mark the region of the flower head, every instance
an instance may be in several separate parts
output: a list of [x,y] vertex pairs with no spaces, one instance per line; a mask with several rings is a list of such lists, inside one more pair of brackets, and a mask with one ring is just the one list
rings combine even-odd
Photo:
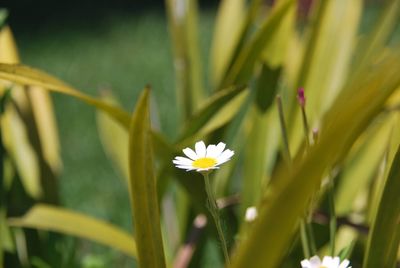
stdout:
[[320,258],[318,256],[314,256],[309,259],[306,259],[302,261],[301,260],[301,264],[302,268],[351,268],[349,260],[346,259],[341,262],[340,263],[340,258],[338,257],[325,256],[321,262]]
[[176,156],[173,162],[177,168],[185,169],[188,171],[195,170],[199,172],[203,172],[208,171],[214,169],[218,169],[220,165],[230,160],[233,155],[234,155],[234,151],[228,149],[224,150],[226,145],[221,142],[216,145],[212,144],[208,145],[207,148],[203,141],[200,141],[195,144],[195,151],[189,148],[183,149],[183,152],[187,157]]

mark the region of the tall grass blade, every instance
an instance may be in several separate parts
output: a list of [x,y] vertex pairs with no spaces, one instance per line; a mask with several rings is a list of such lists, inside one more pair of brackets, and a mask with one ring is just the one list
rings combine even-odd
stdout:
[[159,209],[157,198],[157,190],[154,172],[154,168],[150,127],[149,97],[150,89],[145,88],[138,101],[132,116],[129,133],[129,156],[130,178],[129,188],[131,200],[132,213],[135,233],[138,249],[138,256],[140,267],[165,267],[165,261],[161,231]]
[[191,0],[166,0],[168,23],[172,41],[174,53],[174,63],[177,87],[177,94],[180,98],[179,101],[183,111],[183,120],[188,119],[201,103],[204,96],[203,82],[203,78],[201,70],[201,62],[198,44],[197,21],[198,12],[197,7],[197,1]]

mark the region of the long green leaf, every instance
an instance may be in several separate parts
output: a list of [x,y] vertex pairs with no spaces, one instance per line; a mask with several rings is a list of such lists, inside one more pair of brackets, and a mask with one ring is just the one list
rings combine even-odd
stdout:
[[382,161],[385,152],[387,148],[388,139],[390,135],[392,127],[395,122],[393,116],[389,116],[377,122],[375,126],[364,134],[350,153],[344,165],[340,181],[337,187],[335,210],[336,215],[340,216],[345,215],[351,212],[354,206],[354,200],[356,200],[359,194],[368,187],[371,180],[376,174],[379,165]]
[[104,111],[128,129],[130,120],[129,114],[118,108],[110,105],[102,101],[84,94],[73,88],[56,78],[42,71],[24,65],[16,64],[8,64],[0,63],[0,78],[24,85],[34,85],[48,90],[65,94],[76,98],[86,103]]
[[135,241],[130,234],[110,224],[83,214],[59,207],[49,205],[39,204],[32,208],[23,216],[19,218],[12,218],[8,219],[9,226],[40,229],[41,230],[52,231],[84,238],[115,248],[134,258],[137,257]]
[[201,62],[198,44],[197,23],[197,1],[185,0],[166,0],[168,23],[172,41],[174,53],[174,63],[177,88],[177,93],[183,112],[184,120],[191,116],[193,112],[197,109],[204,96],[202,81]]
[[369,237],[363,266],[364,268],[387,267],[394,267],[397,257],[397,253],[400,243],[400,225],[399,221],[400,217],[400,196],[399,192],[400,186],[400,146],[399,146],[386,181],[382,194],[378,210],[375,216],[371,231]]
[[304,87],[307,95],[307,106],[310,123],[321,119],[321,115],[328,110],[342,88],[346,80],[349,69],[356,40],[356,36],[361,16],[362,1],[358,0],[331,0],[329,1],[320,1],[316,21],[311,33],[303,60],[301,69],[296,87]]
[[315,146],[310,149],[306,157],[300,154],[293,160],[293,169],[282,168],[275,174],[271,187],[274,191],[269,191],[262,203],[258,219],[253,226],[247,240],[240,245],[233,261],[233,267],[277,267],[280,259],[285,253],[299,219],[303,214],[311,197],[319,186],[324,173],[343,157],[360,134],[368,125],[373,118],[380,112],[385,102],[400,83],[400,78],[397,71],[400,66],[400,56],[396,54],[386,58],[374,69],[353,85],[352,94],[342,94],[334,104],[324,119],[324,124],[319,141]]
[[[96,114],[97,124],[99,135],[105,151],[116,168],[120,175],[122,175],[127,183],[129,176],[128,151],[128,132],[110,116],[99,109]],[[117,107],[118,103],[115,99],[110,92],[104,92],[102,97],[104,101],[109,103]]]
[[224,88],[233,84],[237,84],[238,85],[247,83],[253,72],[256,62],[260,59],[267,44],[273,40],[274,35],[279,27],[277,27],[285,16],[291,9],[289,8],[296,2],[291,0],[284,0],[275,6],[273,10],[264,23],[249,43],[245,46],[244,46],[226,77],[219,88]]
[[[39,160],[38,155],[30,141],[29,136],[29,129],[20,115],[16,107],[10,104],[5,107],[5,111],[1,121],[1,129],[3,137],[3,143],[19,174],[22,184],[28,195],[35,199],[43,198],[43,191],[41,183]],[[12,93],[20,93],[21,97],[26,98],[23,91],[15,91]],[[21,90],[19,88],[15,90]]]
[[220,4],[215,25],[211,50],[211,65],[212,72],[211,74],[214,85],[218,85],[229,65],[229,62],[234,52],[235,47],[239,40],[245,17],[245,0],[222,0]]
[[138,258],[141,267],[165,267],[165,261],[161,231],[159,209],[157,198],[157,190],[154,172],[152,148],[152,138],[150,128],[149,101],[149,93],[150,89],[146,88],[141,95],[137,104],[131,120],[129,135],[129,159],[130,175],[129,184],[131,203],[133,220],[138,249]]

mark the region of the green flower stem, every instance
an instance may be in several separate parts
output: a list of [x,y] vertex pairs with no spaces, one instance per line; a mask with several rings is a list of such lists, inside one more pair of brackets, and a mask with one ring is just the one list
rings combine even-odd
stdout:
[[302,106],[301,107],[302,118],[304,131],[306,144],[307,148],[311,147],[310,146],[309,135],[310,131],[309,130],[309,126],[307,117],[306,113],[305,108],[306,107]]
[[204,172],[203,174],[205,182],[205,186],[208,199],[209,206],[208,207],[216,226],[220,241],[222,245],[223,252],[226,263],[228,267],[230,264],[229,256],[225,239],[221,226],[220,218],[219,216],[219,212],[214,194],[210,183],[209,176],[208,172]]
[[311,253],[310,245],[308,239],[306,224],[307,224],[305,219],[303,218],[300,223],[300,233],[303,252],[305,258],[308,259],[311,257]]
[[334,200],[334,185],[333,180],[331,177],[330,180],[328,188],[328,197],[329,201],[330,219],[329,223],[330,235],[330,242],[331,256],[335,256],[335,241],[337,225],[335,209]]

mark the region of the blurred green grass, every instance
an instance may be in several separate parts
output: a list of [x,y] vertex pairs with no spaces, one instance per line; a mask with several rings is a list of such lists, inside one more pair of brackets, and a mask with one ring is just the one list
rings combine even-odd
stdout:
[[[14,31],[22,62],[45,71],[56,76],[82,91],[97,97],[100,89],[111,89],[126,110],[132,111],[139,93],[147,83],[153,87],[153,101],[158,110],[160,129],[172,140],[178,132],[179,111],[176,102],[173,63],[166,18],[162,11],[128,15],[124,14],[110,14],[105,17],[88,20],[73,18],[26,31]],[[97,131],[95,110],[88,106],[72,98],[57,94],[52,94],[60,135],[63,164],[63,171],[59,179],[61,202],[63,206],[104,219],[127,230],[131,230],[131,221],[128,192],[124,181],[114,169],[104,153]],[[204,58],[208,58],[214,12],[203,12],[200,25],[201,47]],[[106,263],[115,264],[115,258],[120,258],[118,253],[109,253],[102,247],[84,243],[85,252],[95,252],[105,255]]]

